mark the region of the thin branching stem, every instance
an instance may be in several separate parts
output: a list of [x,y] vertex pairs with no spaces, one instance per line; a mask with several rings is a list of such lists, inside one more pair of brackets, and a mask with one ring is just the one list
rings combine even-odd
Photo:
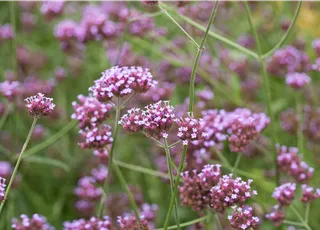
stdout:
[[311,203],[307,203],[306,206],[305,214],[305,218],[304,219],[307,224],[309,221],[309,216]]
[[269,116],[271,120],[271,125],[270,123],[271,128],[272,138],[272,147],[274,152],[274,156],[275,178],[276,183],[278,186],[280,182],[280,178],[279,171],[277,161],[277,156],[276,149],[275,149],[277,141],[276,140],[276,130],[274,114],[271,105],[272,103],[270,85],[269,78],[265,65],[265,63],[262,57],[262,53],[260,41],[257,31],[253,23],[250,9],[248,4],[245,0],[244,3],[248,21],[256,42],[258,53],[258,59],[260,63],[262,72],[263,80],[263,84],[266,98],[267,110],[268,116]]
[[[210,219],[209,215],[203,217],[187,222],[183,223],[179,226],[184,227],[185,227],[201,222],[206,221],[209,217]],[[172,230],[177,229],[177,225],[173,225],[175,226],[171,226],[167,227],[168,230]],[[164,228],[157,228],[159,229],[155,229],[158,230],[164,230]]]
[[284,44],[291,33],[294,26],[297,20],[298,16],[299,15],[302,3],[302,0],[300,0],[298,3],[293,19],[289,27],[284,35],[281,39],[271,50],[266,53],[262,55],[262,59],[264,59],[270,56],[279,48]]
[[4,113],[1,118],[0,121],[0,129],[1,131],[7,119],[9,114],[11,111],[10,111],[12,106],[10,102],[8,104],[7,102]]
[[236,161],[231,171],[232,174],[234,174],[238,168],[240,161],[241,161],[242,153],[238,153]]
[[295,214],[303,226],[308,230],[312,230],[310,226],[308,224],[303,218],[297,210],[292,204],[290,207],[291,209]]
[[303,227],[304,225],[299,222],[292,221],[288,220],[284,220],[283,223],[285,224],[297,226]]
[[[164,148],[166,155],[167,162],[169,175],[170,177],[170,184],[171,194],[173,194],[174,190],[174,179],[171,161],[171,156],[170,151],[167,140],[168,139],[164,138]],[[176,199],[174,206],[175,212],[176,223],[178,227],[179,230],[180,228],[180,220],[178,210],[178,204]]]
[[[7,198],[9,196],[10,190],[16,175],[20,164],[22,159],[22,157],[27,147],[33,132],[38,119],[37,117],[34,117],[32,124],[26,139],[25,143],[24,143],[15,166],[11,177],[9,182],[5,193]],[[1,203],[0,208],[0,215],[5,203],[6,199]]]
[[212,11],[206,30],[199,47],[198,48],[197,52],[193,66],[191,75],[190,79],[189,90],[189,112],[193,112],[193,108],[195,97],[195,79],[199,62],[201,55],[202,52],[204,48],[205,43],[207,39],[209,31],[214,19],[215,15],[217,11],[218,5],[218,1],[215,1]]

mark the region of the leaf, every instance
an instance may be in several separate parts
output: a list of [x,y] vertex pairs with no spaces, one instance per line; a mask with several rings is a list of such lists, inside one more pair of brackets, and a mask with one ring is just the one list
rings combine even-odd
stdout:
[[32,163],[44,164],[49,165],[60,168],[67,172],[70,170],[70,167],[65,163],[55,159],[43,157],[36,156],[32,156],[34,157],[31,157],[24,159],[25,162]]

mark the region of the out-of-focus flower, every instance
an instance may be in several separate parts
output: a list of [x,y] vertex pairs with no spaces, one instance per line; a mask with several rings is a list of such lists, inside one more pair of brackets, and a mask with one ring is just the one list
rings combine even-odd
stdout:
[[252,180],[244,181],[239,177],[235,179],[232,178],[232,174],[229,175],[225,175],[221,177],[217,185],[214,186],[210,191],[210,207],[214,209],[214,210],[218,212],[223,213],[226,208],[236,205],[242,205],[248,199],[252,196],[258,193],[254,190],[251,191],[251,186]]
[[76,37],[77,30],[78,28],[78,24],[75,22],[71,20],[67,19],[60,22],[55,26],[54,32],[54,36],[58,38],[61,41],[69,41],[74,38]]
[[283,172],[287,173],[293,177],[297,182],[302,183],[307,183],[310,178],[312,177],[314,170],[312,167],[308,166],[308,164],[303,161],[302,160],[300,155],[298,155],[298,148],[293,147],[289,147],[277,145],[277,151],[278,155],[277,160],[279,166],[279,170]]
[[93,152],[96,157],[98,157],[99,160],[101,164],[107,164],[109,160],[109,154],[107,149],[105,148],[103,149],[97,149],[93,151],[95,152]]
[[75,208],[80,215],[84,217],[88,217],[92,215],[93,215],[95,206],[95,202],[90,200],[80,200],[75,203]]
[[43,94],[48,95],[52,94],[54,88],[56,84],[54,79],[44,80],[38,78],[34,76],[30,76],[26,77],[21,86],[21,88],[23,96],[28,97],[38,93],[38,92],[42,92]]
[[302,194],[301,201],[305,203],[309,203],[319,198],[320,196],[320,189],[318,188],[316,189],[312,187],[305,184],[304,184],[301,186],[302,190]]
[[11,24],[3,24],[5,25],[0,25],[0,42],[4,40],[12,39],[14,36],[14,32],[12,27]]
[[44,1],[40,9],[41,14],[45,16],[46,18],[50,20],[59,15],[62,13],[64,7],[65,1]]
[[145,230],[149,230],[150,228],[150,226],[148,222],[143,216],[141,217],[140,218],[140,225],[135,215],[133,214],[124,214],[123,216],[119,216],[117,222],[121,230],[140,230],[138,229]]
[[0,178],[0,203],[4,200],[6,199],[6,179],[1,177]]
[[79,105],[77,102],[73,102],[72,104],[74,108],[75,112],[70,118],[75,119],[79,122],[79,126],[82,130],[83,129],[87,127],[92,128],[90,127],[95,127],[100,124],[104,121],[109,117],[109,111],[111,110],[112,106],[111,104],[107,103],[103,103],[99,102],[96,98],[92,97],[86,97],[82,95],[78,95]]
[[311,82],[311,78],[305,73],[299,73],[296,72],[292,73],[288,73],[286,76],[286,84],[295,89],[300,89],[304,86],[310,83]]
[[23,26],[22,25],[23,30],[27,32],[31,32],[33,29],[37,21],[37,20],[34,14],[26,12],[24,12],[23,14],[22,12],[21,18],[21,22]]
[[234,206],[233,208],[234,210],[232,214],[228,216],[228,219],[232,227],[237,230],[256,229],[257,226],[259,222],[259,218],[253,215],[253,208],[249,206],[245,206],[239,207]]
[[295,183],[285,183],[287,184],[283,184],[278,187],[276,187],[272,195],[272,197],[276,199],[282,207],[283,206],[287,206],[291,204],[293,200],[295,195],[296,185]]
[[312,42],[312,46],[316,55],[318,56],[316,57],[320,57],[320,39],[317,39]]
[[141,67],[137,67],[133,66],[129,67],[118,67],[116,66],[109,69],[102,73],[102,77],[100,79],[96,80],[94,86],[90,87],[89,90],[92,91],[94,97],[95,97],[100,101],[108,101],[115,97],[121,97],[125,96],[134,92],[139,93],[146,92],[149,88],[154,87],[157,82],[152,79],[152,76],[148,69],[145,69]]
[[26,215],[22,214],[24,215],[20,215],[20,220],[14,218],[13,220],[12,218],[12,223],[11,227],[16,230],[28,230],[32,229],[41,230],[54,230],[54,226],[53,228],[47,221],[45,217],[38,214],[33,214],[32,218],[30,218]]
[[58,69],[57,67],[54,74],[55,78],[59,81],[62,81],[66,79],[67,77],[67,73],[65,69],[60,67]]
[[111,130],[111,126],[104,124],[97,127],[89,128],[83,129],[85,130],[80,130],[79,132],[83,138],[83,141],[78,144],[82,148],[96,149],[100,149],[112,143],[113,141]]
[[37,94],[37,95],[29,97],[25,99],[26,103],[26,106],[29,112],[29,114],[36,118],[40,118],[42,116],[46,116],[50,114],[54,109],[55,105],[52,101],[54,100],[51,98],[45,97],[44,94],[40,93]]
[[81,199],[88,200],[96,200],[100,198],[102,194],[102,193],[101,189],[95,186],[94,183],[97,181],[92,177],[87,176],[82,178],[78,181],[78,185],[77,188],[75,188],[74,192],[76,196],[77,196]]
[[34,129],[34,130],[32,134],[32,138],[35,140],[40,140],[44,137],[45,133],[45,129],[41,124],[37,124]]
[[20,86],[21,86],[20,82],[16,81],[9,81],[7,80],[1,83],[0,84],[0,90],[1,94],[9,100],[11,101],[21,93]]
[[176,119],[176,122],[178,126],[178,131],[177,135],[180,140],[182,140],[183,144],[184,145],[188,145],[189,141],[197,141],[203,139],[207,136],[207,133],[203,131],[202,127],[203,123],[203,119],[199,119],[193,118],[193,116],[190,112],[187,117],[183,118]]
[[[134,36],[143,36],[147,33],[151,31],[155,27],[154,18],[150,17],[142,20],[136,20],[130,23],[129,26],[129,32]],[[141,16],[143,15],[139,12],[134,10],[131,10],[130,17],[132,18],[136,18]]]
[[253,36],[249,35],[243,35],[239,37],[237,41],[238,41],[239,44],[247,48],[252,49],[255,47],[255,41]]
[[312,70],[320,72],[320,56],[318,59],[317,57],[315,64],[312,65]]
[[280,116],[281,122],[281,127],[287,132],[294,135],[295,134],[297,133],[298,124],[298,120],[297,115],[295,110],[291,108],[291,109],[286,110],[282,112]]
[[64,222],[63,227],[64,230],[84,230],[88,229],[93,230],[113,230],[111,218],[107,216],[105,216],[101,219],[96,217],[91,217],[89,220],[81,219],[70,221],[68,221]]
[[174,83],[164,82],[159,86],[150,88],[146,93],[141,94],[141,95],[139,98],[140,101],[151,103],[157,102],[161,100],[164,101],[170,99],[171,96],[175,87],[175,85]]
[[210,189],[215,185],[216,185],[220,178],[221,174],[220,165],[206,165],[199,174],[195,169],[191,172],[187,171],[182,173],[181,176],[183,179],[183,184],[179,188],[180,197],[182,205],[189,206],[194,210],[199,212],[205,209],[209,204],[209,199]]
[[108,173],[108,171],[107,167],[103,165],[100,165],[96,168],[92,169],[91,174],[97,183],[102,184],[103,184],[103,183],[107,177]]
[[158,1],[157,0],[151,1],[145,1],[143,0],[142,2],[147,5],[150,6],[154,6],[158,4]]
[[267,214],[266,213],[266,218],[272,221],[275,225],[275,226],[279,226],[283,221],[285,217],[285,214],[283,209],[278,205],[277,205],[273,207],[275,208],[274,209],[271,213]]

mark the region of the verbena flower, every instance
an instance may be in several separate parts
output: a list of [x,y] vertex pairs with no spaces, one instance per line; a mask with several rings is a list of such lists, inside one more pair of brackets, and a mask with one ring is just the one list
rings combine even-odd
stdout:
[[11,24],[3,24],[5,25],[0,25],[0,43],[3,40],[8,40],[14,38],[14,32],[12,27]]
[[102,184],[103,184],[105,180],[107,177],[108,173],[108,169],[107,167],[103,165],[100,165],[96,168],[92,169],[91,174],[97,183]]
[[320,189],[318,188],[314,188],[305,184],[301,185],[302,193],[301,201],[305,203],[309,203],[319,198],[320,196]]
[[44,1],[40,9],[41,14],[45,16],[47,19],[51,19],[56,16],[60,15],[62,12],[64,7],[65,1]]
[[70,221],[68,221],[64,222],[63,227],[64,230],[90,230],[112,230],[116,229],[112,227],[112,223],[110,217],[106,216],[105,215],[102,219],[95,217],[91,217],[89,220],[81,219]]
[[78,28],[78,24],[71,20],[67,19],[60,22],[56,25],[55,24],[54,32],[54,36],[63,42],[67,41],[71,41],[72,39],[76,38]]
[[316,57],[320,57],[320,39],[317,39],[312,42],[312,46],[316,55],[318,56]]
[[42,116],[46,116],[52,113],[55,107],[55,105],[52,101],[54,100],[51,98],[45,97],[44,94],[40,93],[37,94],[37,95],[29,97],[25,99],[26,103],[26,106],[29,112],[29,114],[36,118],[38,118]]
[[101,198],[102,193],[101,189],[95,186],[94,184],[96,181],[93,177],[87,176],[82,178],[78,181],[78,184],[77,188],[75,188],[74,192],[76,196],[82,199],[89,200],[96,200]]
[[181,176],[183,179],[183,185],[179,186],[179,190],[181,202],[181,204],[185,206],[190,206],[194,210],[199,212],[204,210],[209,204],[209,199],[210,189],[215,185],[216,185],[220,178],[221,174],[221,165],[206,165],[198,174],[196,170],[183,172]]
[[0,178],[0,203],[4,200],[6,199],[6,179],[1,177]]
[[21,86],[20,82],[16,81],[12,81],[12,82],[6,80],[5,82],[0,83],[0,93],[9,100],[11,101],[21,93],[21,91],[20,86]]
[[233,228],[237,230],[256,229],[259,222],[259,218],[253,215],[253,208],[249,206],[244,206],[238,207],[234,206],[233,208],[234,210],[232,214],[228,216],[228,221],[229,219],[230,224]]
[[312,176],[314,171],[315,170],[302,160],[300,155],[298,155],[298,148],[293,147],[289,147],[277,145],[277,151],[278,155],[277,160],[279,166],[279,170],[292,176],[297,182],[302,183],[307,183]]
[[299,73],[296,72],[292,73],[288,73],[286,76],[286,84],[295,89],[300,89],[304,86],[310,83],[311,82],[311,78],[305,73]]
[[142,1],[143,3],[149,6],[154,6],[158,4],[158,1],[156,0],[152,1]]
[[291,204],[293,200],[295,195],[296,185],[295,183],[287,183],[283,184],[278,187],[276,187],[272,195],[272,197],[276,199],[281,206],[287,206]]
[[203,131],[202,127],[203,123],[203,119],[199,119],[193,118],[193,116],[190,112],[187,117],[183,118],[176,119],[176,122],[178,126],[178,131],[177,135],[180,140],[182,140],[183,145],[188,145],[189,141],[197,141],[203,139],[207,136],[207,133]]
[[128,110],[127,113],[122,116],[119,122],[120,126],[121,124],[123,128],[130,133],[138,132],[142,131],[145,123],[144,116],[143,114],[142,116],[142,110],[141,110],[138,108],[135,108]]
[[123,216],[119,216],[117,222],[121,230],[150,230],[150,227],[148,222],[144,217],[140,217],[140,225],[134,214],[124,214]]
[[214,209],[215,211],[223,213],[226,208],[236,205],[242,205],[248,199],[252,196],[257,194],[256,190],[251,190],[251,186],[252,180],[244,181],[239,177],[235,179],[232,178],[232,174],[228,174],[230,175],[225,175],[219,180],[218,184],[213,187],[210,192],[210,207]]
[[84,138],[83,139],[80,143],[78,143],[81,148],[97,149],[101,149],[110,144],[113,142],[113,139],[110,126],[105,124],[95,127],[91,128],[87,128],[79,131],[80,135]]
[[112,107],[112,105],[108,103],[103,103],[99,102],[96,98],[92,97],[86,97],[82,95],[78,95],[79,103],[75,102],[72,103],[75,111],[75,113],[70,117],[79,121],[79,126],[82,130],[83,129],[87,127],[94,127],[103,122],[110,116],[109,113]]
[[271,213],[267,214],[266,213],[266,218],[272,221],[275,225],[275,226],[279,226],[283,221],[285,218],[285,213],[283,209],[283,207],[282,209],[279,205],[275,205],[277,206],[274,206],[273,211]]
[[139,93],[146,92],[149,88],[154,87],[157,82],[153,80],[152,76],[148,69],[133,66],[129,67],[118,67],[116,66],[109,69],[102,73],[102,77],[100,79],[96,80],[94,86],[88,88],[99,101],[110,101],[114,97],[122,97],[130,94],[134,92]]
[[12,219],[12,223],[11,227],[16,230],[54,230],[54,226],[53,228],[47,221],[45,217],[38,214],[32,214],[34,215],[30,218],[26,215],[22,214],[24,215],[20,215],[20,220],[16,219],[17,218]]

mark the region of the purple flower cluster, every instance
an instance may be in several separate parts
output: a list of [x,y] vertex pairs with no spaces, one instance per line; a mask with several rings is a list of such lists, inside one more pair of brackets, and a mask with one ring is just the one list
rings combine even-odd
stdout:
[[96,98],[92,97],[86,97],[82,95],[78,96],[79,101],[79,105],[77,102],[73,102],[72,104],[76,113],[72,114],[71,118],[74,119],[78,120],[80,129],[83,129],[87,127],[95,127],[100,124],[104,121],[109,117],[109,111],[111,110],[112,106],[111,104],[99,102]]
[[10,81],[12,82],[5,80],[7,81],[3,81],[5,82],[0,83],[0,93],[9,100],[11,101],[19,95],[20,95],[21,91],[20,86],[20,82],[16,81]]
[[28,110],[30,115],[36,118],[38,118],[42,116],[46,116],[52,113],[55,107],[55,105],[52,101],[54,100],[51,98],[45,97],[44,94],[40,93],[38,93],[38,94],[25,99],[26,103],[25,107],[26,106]]
[[312,46],[316,55],[318,56],[316,57],[320,57],[320,39],[317,39],[312,42]]
[[201,119],[197,119],[192,117],[194,116],[190,113],[189,112],[187,117],[183,118],[176,119],[176,122],[178,126],[178,131],[177,135],[180,140],[182,140],[183,145],[188,145],[189,141],[197,141],[205,138],[208,135],[202,130],[203,120]]
[[0,25],[0,43],[1,45],[1,41],[8,40],[8,39],[12,39],[14,36],[14,32],[12,28],[11,24],[3,24],[5,25]]
[[304,53],[292,46],[287,46],[282,49],[277,50],[268,61],[267,68],[268,72],[272,74],[280,77],[284,77],[286,73],[297,72],[306,72],[310,70],[311,65],[308,56]]
[[95,186],[94,183],[96,182],[94,178],[92,177],[87,176],[82,178],[78,181],[78,185],[77,188],[75,188],[74,192],[76,196],[84,200],[96,200],[100,198],[102,194],[102,193],[101,189]]
[[239,207],[233,207],[234,210],[232,214],[228,216],[228,220],[229,220],[232,227],[237,230],[256,229],[259,222],[260,221],[259,218],[253,215],[253,208],[249,206],[243,206]]
[[252,196],[258,193],[254,190],[251,191],[251,186],[252,180],[244,181],[239,177],[235,179],[232,178],[232,174],[228,174],[230,175],[225,175],[221,177],[217,185],[214,186],[210,191],[210,207],[214,209],[214,210],[218,212],[223,213],[226,208],[236,205],[242,205],[248,199]]
[[0,178],[0,203],[4,200],[6,199],[6,179],[1,177]]
[[79,131],[80,134],[83,138],[82,142],[79,143],[79,146],[82,148],[97,149],[101,149],[105,147],[107,145],[112,144],[113,140],[113,139],[110,126],[105,124],[101,125],[97,127],[93,127],[92,129],[87,128]]
[[94,217],[92,217],[88,220],[83,219],[75,220],[71,221],[73,222],[68,221],[64,222],[63,227],[64,230],[103,230],[113,230],[112,224],[111,220],[108,216],[104,216],[102,219]]
[[102,77],[100,79],[96,80],[94,86],[90,87],[89,89],[98,100],[103,102],[112,100],[115,97],[123,97],[132,93],[141,93],[145,92],[152,87],[154,87],[157,83],[153,78],[149,70],[141,67],[137,67],[133,66],[129,67],[118,67],[116,66],[109,69],[102,73]]
[[53,228],[47,221],[45,217],[38,214],[34,214],[31,219],[26,215],[22,214],[20,217],[21,220],[15,219],[12,220],[12,229],[17,230],[54,230],[54,226]]
[[283,221],[285,217],[285,213],[283,208],[278,205],[275,205],[272,212],[268,214],[266,214],[266,218],[272,221],[275,225],[275,226],[279,226]]
[[289,147],[277,145],[277,149],[278,155],[277,160],[279,167],[279,171],[287,173],[291,176],[299,183],[307,183],[312,176],[314,171],[314,169],[309,166],[308,165],[308,164],[303,161],[298,153],[298,149],[294,147]]
[[191,171],[193,172],[186,171],[181,174],[183,181],[183,185],[179,186],[179,190],[181,202],[181,204],[185,206],[190,206],[194,210],[200,212],[204,210],[210,203],[209,194],[210,194],[210,190],[213,186],[217,184],[221,176],[221,165],[206,165],[198,174],[196,170]]
[[44,1],[40,9],[41,14],[45,16],[47,19],[51,19],[61,14],[62,14],[64,7],[65,2],[63,1]]
[[301,186],[302,190],[302,194],[301,201],[305,203],[309,203],[319,198],[320,196],[320,188],[315,189],[315,188],[312,187],[305,184],[304,184]]
[[296,187],[296,184],[294,183],[285,183],[287,184],[283,184],[278,187],[276,187],[272,195],[272,197],[276,199],[280,205],[281,206],[289,206],[292,202],[294,199]]
[[148,136],[158,139],[163,138],[161,137],[167,138],[167,132],[171,127],[174,121],[175,115],[173,112],[174,108],[170,105],[168,101],[158,101],[157,103],[146,106],[146,110],[142,111],[140,109],[134,108],[128,111],[128,113],[122,116],[121,120],[119,122],[127,132],[139,132],[143,130]]
[[300,89],[311,82],[311,78],[305,73],[300,73],[294,72],[292,73],[288,73],[286,76],[286,84],[293,88],[297,90]]

